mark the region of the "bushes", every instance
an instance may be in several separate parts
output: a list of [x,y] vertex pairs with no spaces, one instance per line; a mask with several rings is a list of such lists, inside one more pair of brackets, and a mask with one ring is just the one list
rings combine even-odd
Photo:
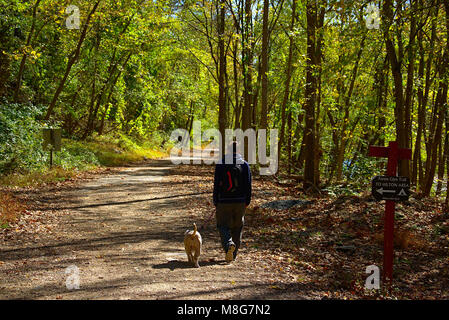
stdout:
[[92,139],[83,145],[94,153],[100,165],[109,166],[119,166],[131,162],[139,161],[145,158],[155,158],[164,156],[165,153],[155,150],[159,148],[153,148],[148,141],[139,141],[137,142],[131,138],[119,133],[112,136],[100,136]]
[[92,169],[99,166],[120,166],[135,161],[139,161],[145,158],[155,158],[165,156],[162,152],[156,151],[138,146],[135,142],[129,141],[125,141],[120,145],[117,137],[104,136],[88,141],[79,141],[63,139],[61,151],[55,153],[53,162],[54,166],[50,171],[48,168],[48,152],[44,152],[41,158],[40,168],[33,170],[27,170],[24,167],[19,174],[17,170],[6,175],[0,175],[0,185],[25,187],[23,186],[34,186],[46,183],[61,181],[75,177],[80,171]]
[[[43,112],[44,108],[23,104],[0,104],[0,174],[4,175],[13,172],[23,172],[40,171],[44,170],[48,167],[49,159],[49,152],[43,150],[42,145],[42,125],[36,120]],[[61,151],[56,153],[54,159],[54,164],[65,169],[77,168],[82,169],[100,164],[93,152],[80,143],[74,144],[68,140],[63,143],[63,147]]]
[[63,147],[61,148],[61,152],[57,153],[54,161],[55,165],[57,165],[65,169],[71,169],[75,168],[83,170],[84,169],[88,169],[94,166],[101,165],[97,157],[93,151],[83,142],[75,141],[64,139],[63,142]]
[[343,174],[346,181],[328,186],[324,191],[329,195],[333,197],[356,195],[366,190],[370,186],[372,178],[377,175],[381,175],[383,170],[381,168],[382,160],[371,157],[367,157],[363,155],[359,155],[356,161],[352,163],[347,159],[343,164]]
[[144,159],[164,156],[166,154],[153,150],[154,140],[162,140],[160,136],[148,139],[133,139],[120,133],[108,136],[100,136],[84,141],[79,141],[63,138],[61,152],[54,152],[53,163],[55,167],[52,171],[48,169],[50,153],[42,148],[42,125],[38,120],[45,108],[26,104],[0,103],[0,184],[34,185],[35,183],[63,180],[72,176],[71,169],[87,170],[100,165],[109,166],[119,166],[127,163]]
[[34,119],[42,113],[43,109],[35,106],[23,104],[0,104],[0,174],[8,173],[14,170],[27,169],[33,170],[41,167],[43,152],[40,137],[40,124]]
[[373,176],[381,174],[382,170],[379,164],[383,162],[382,159],[379,159],[362,155],[361,154],[353,164],[349,161],[345,161],[343,168],[343,173],[348,181],[354,183],[365,184],[370,182]]

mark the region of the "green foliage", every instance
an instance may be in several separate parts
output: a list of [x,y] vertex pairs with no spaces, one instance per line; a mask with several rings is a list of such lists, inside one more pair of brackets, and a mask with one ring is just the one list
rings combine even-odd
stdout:
[[343,168],[343,173],[348,181],[355,184],[365,184],[370,181],[373,176],[382,174],[382,170],[380,168],[379,163],[382,163],[383,161],[377,158],[359,155],[356,160],[352,163],[349,161],[345,162]]
[[22,104],[8,104],[4,103],[0,105],[0,173],[5,173],[17,169],[37,169],[41,167],[43,160],[44,153],[42,149],[40,134],[40,124],[35,120],[37,116],[41,114],[43,109],[32,105]]
[[[219,34],[217,16],[219,1],[186,1],[182,2],[133,0],[127,1],[101,1],[86,27],[87,16],[97,1],[79,0],[57,0],[34,1],[0,0],[0,99],[4,99],[0,107],[0,174],[18,170],[42,170],[48,165],[48,155],[41,147],[38,118],[52,102],[57,101],[49,118],[62,126],[66,139],[62,151],[55,155],[55,164],[63,168],[80,168],[99,165],[115,165],[148,157],[154,148],[169,148],[172,144],[168,139],[170,132],[177,128],[188,129],[192,119],[201,121],[203,130],[218,126]],[[394,97],[396,83],[390,75],[392,68],[386,52],[385,30],[368,30],[365,21],[367,3],[358,1],[330,1],[321,3],[324,14],[323,27],[316,31],[316,40],[322,52],[316,72],[319,77],[315,107],[316,136],[321,180],[346,181],[345,186],[354,185],[348,192],[359,189],[379,168],[378,163],[359,156],[366,153],[368,144],[381,144],[396,139],[399,115]],[[286,128],[280,158],[284,165],[288,159],[286,144],[291,142],[292,170],[301,172],[302,168],[306,113],[304,109],[307,65],[307,4],[300,1],[279,2],[273,1],[269,11],[268,119],[270,128]],[[410,5],[393,1],[394,11],[400,12],[390,27],[394,45],[401,43],[406,50],[399,50],[404,91],[411,87],[406,79],[414,79],[411,97],[404,97],[404,101],[411,101],[409,134],[412,147],[416,145],[418,128],[422,127],[420,161],[426,163],[433,134],[436,95],[445,78],[438,75],[438,69],[447,39],[446,8],[414,2],[419,8],[411,10]],[[247,16],[243,3],[230,1],[226,6],[224,30],[225,54],[226,127],[231,128],[236,123],[242,125],[241,112],[248,109],[246,98],[254,99],[250,126],[257,129],[261,121],[261,82],[262,2],[252,2],[252,13]],[[68,5],[78,5],[81,15],[80,30],[68,30],[65,24],[68,15],[65,11]],[[415,45],[409,44],[413,14],[422,25],[414,36]],[[415,63],[414,74],[405,77],[411,57]],[[424,125],[418,124],[423,113],[418,106],[426,100]],[[287,90],[287,70],[291,70],[291,80]],[[287,98],[285,113],[281,110],[285,93]],[[79,44],[77,61],[70,61]],[[292,19],[293,4],[296,4],[296,19]],[[356,158],[356,162],[348,165],[344,160]],[[292,56],[290,69],[288,65],[290,51]],[[86,25],[85,39],[81,36]],[[290,125],[286,118],[291,115]]]
[[65,140],[65,146],[56,154],[54,164],[65,169],[72,169],[74,168],[82,170],[92,168],[90,167],[101,165],[95,154],[83,144],[81,143],[68,140]]
[[348,160],[344,162],[343,172],[346,182],[329,185],[324,191],[329,195],[333,197],[358,195],[369,187],[373,176],[381,175],[382,171],[379,165],[382,161],[376,158],[363,156],[359,155],[356,160],[352,163]]
[[344,184],[337,184],[331,185],[324,189],[323,191],[327,193],[330,197],[337,198],[341,196],[352,196],[357,195],[364,189],[359,185],[351,183],[346,183]]
[[[36,165],[32,168],[28,165],[23,165],[20,169],[10,173],[4,172],[4,175],[0,177],[0,185],[15,186],[27,186],[66,180],[75,176],[81,171],[89,170],[101,166],[120,166],[131,162],[140,161],[146,158],[153,158],[162,157],[167,155],[163,152],[153,149],[145,143],[142,144],[122,135],[116,136],[103,136],[87,141],[79,141],[67,139],[63,139],[61,151],[54,153],[53,161],[54,165],[52,169],[48,169],[49,161],[49,156],[48,152],[43,152]],[[38,134],[35,143],[40,145],[42,138]]]
[[116,135],[98,136],[87,141],[66,141],[70,145],[69,149],[71,154],[75,152],[84,156],[80,162],[91,165],[114,166],[119,166],[131,162],[140,161],[146,158],[155,158],[165,156],[165,153],[154,147],[154,145],[150,142],[145,142],[133,139],[121,133],[114,134]]
[[[0,109],[0,173],[5,174],[14,171],[42,171],[49,165],[49,152],[42,149],[42,124],[35,119],[42,114],[43,108],[24,104],[1,104]],[[69,169],[74,168],[82,169],[100,164],[94,153],[85,147],[80,143],[78,144],[69,142],[64,144],[60,152],[55,152],[54,159],[54,164],[65,169]]]
[[[42,149],[42,125],[36,118],[42,115],[43,108],[25,104],[4,104],[0,104],[0,173],[4,175],[14,171],[25,172],[37,171],[42,172],[47,169],[49,162],[49,152]],[[161,137],[155,136],[156,140],[138,141],[120,133],[115,136],[103,136],[91,139],[87,142],[63,139],[63,145],[60,152],[54,152],[54,165],[66,170],[75,169],[83,170],[102,165],[120,165],[130,161],[136,161],[141,160],[145,157],[149,158],[163,155],[163,153],[151,150],[152,142],[161,141]]]

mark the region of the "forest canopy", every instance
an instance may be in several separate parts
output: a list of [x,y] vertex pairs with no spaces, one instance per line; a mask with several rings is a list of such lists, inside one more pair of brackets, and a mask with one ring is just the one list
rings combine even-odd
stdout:
[[297,177],[308,190],[333,190],[332,185],[368,184],[371,176],[384,171],[383,161],[367,157],[369,145],[387,145],[389,141],[398,141],[400,148],[412,148],[412,160],[399,162],[399,174],[408,177],[418,192],[424,195],[445,195],[449,147],[447,103],[449,65],[449,0],[360,1],[300,0],[131,1],[37,0],[30,1],[0,0],[0,172],[5,173],[19,168],[34,169],[43,155],[40,139],[40,128],[55,126],[62,128],[64,138],[79,142],[112,134],[133,141],[147,141],[162,148],[167,144],[171,131],[177,128],[192,129],[193,120],[200,120],[203,128],[278,129],[281,172]]

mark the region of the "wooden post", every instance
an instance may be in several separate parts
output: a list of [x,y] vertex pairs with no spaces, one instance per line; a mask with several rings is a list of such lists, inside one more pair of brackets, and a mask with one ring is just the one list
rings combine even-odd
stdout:
[[[395,205],[395,201],[390,200],[386,200],[385,214],[384,221],[384,266],[383,275],[384,281],[389,281],[389,285],[391,286],[393,277],[393,266],[394,254],[393,250],[394,238],[394,221]],[[389,142],[389,147],[387,169],[387,176],[397,176],[398,154],[398,141],[393,142]]]
[[[393,269],[394,253],[393,249],[394,237],[394,223],[395,201],[391,200],[386,200],[385,214],[384,219],[384,246],[383,269],[383,281],[389,283],[390,289],[393,279]],[[411,159],[411,149],[398,148],[398,141],[390,141],[388,147],[370,146],[369,149],[369,156],[378,157],[388,157],[387,170],[387,176],[397,176],[398,159]]]

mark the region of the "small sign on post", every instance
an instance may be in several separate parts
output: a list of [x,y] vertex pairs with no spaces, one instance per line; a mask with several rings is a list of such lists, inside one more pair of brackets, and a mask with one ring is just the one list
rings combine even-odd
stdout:
[[47,151],[50,151],[50,168],[52,167],[53,163],[53,151],[61,151],[62,130],[61,129],[51,128],[46,128],[44,129],[43,130],[43,149]]
[[382,176],[376,176],[372,181],[372,194],[376,200],[385,200],[400,201],[404,201],[408,200],[410,193],[410,181],[408,177]]
[[405,177],[397,177],[397,172],[398,160],[403,159],[411,159],[411,149],[399,148],[397,141],[390,141],[388,147],[370,146],[368,155],[374,157],[388,157],[387,170],[387,176],[378,176],[373,179],[372,191],[374,197],[378,200],[386,200],[384,230],[384,249],[383,276],[384,282],[388,279],[391,285],[393,277],[393,262],[394,254],[393,250],[394,228],[394,223],[395,201],[407,200],[409,195],[409,180]]

